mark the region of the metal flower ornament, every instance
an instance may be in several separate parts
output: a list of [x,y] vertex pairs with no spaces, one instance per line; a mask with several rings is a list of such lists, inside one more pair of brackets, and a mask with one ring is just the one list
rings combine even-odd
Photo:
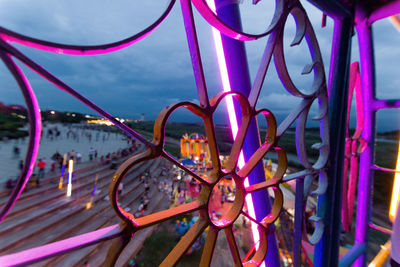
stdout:
[[[154,131],[154,138],[150,147],[144,152],[131,158],[122,164],[113,177],[109,192],[111,201],[115,211],[125,224],[127,236],[121,239],[129,242],[129,236],[139,230],[194,211],[199,211],[199,219],[183,237],[162,263],[161,266],[174,266],[206,228],[210,226],[200,266],[209,266],[218,234],[222,229],[226,234],[235,264],[242,265],[237,244],[233,235],[233,224],[241,213],[257,225],[261,234],[260,241],[260,247],[252,258],[243,265],[260,265],[266,255],[268,245],[267,236],[269,227],[278,217],[283,205],[283,195],[278,186],[286,171],[287,163],[286,154],[282,148],[274,146],[276,138],[276,120],[272,113],[266,109],[254,110],[250,105],[246,97],[238,93],[220,93],[210,100],[210,105],[205,108],[189,102],[182,102],[168,107],[161,112],[155,122]],[[174,208],[137,218],[119,206],[117,193],[118,185],[122,182],[124,175],[131,168],[143,161],[150,160],[158,157],[164,157],[181,168],[200,182],[202,188],[198,199],[190,203],[184,204]],[[177,108],[185,108],[203,120],[209,144],[213,169],[205,176],[201,176],[175,161],[164,149],[164,133],[168,118]],[[243,116],[238,135],[232,147],[225,170],[221,165],[213,120],[213,114],[223,99],[228,96],[234,96],[240,104]],[[238,169],[238,160],[251,119],[255,118],[258,114],[262,114],[268,122],[268,129],[264,142],[243,168]],[[210,207],[212,192],[219,181],[228,176],[232,177],[236,185],[236,192],[235,199],[231,208],[225,212],[219,220],[212,220],[212,215]],[[273,188],[275,195],[275,200],[270,214],[258,222],[243,210],[246,195],[265,188]],[[258,162],[262,161],[267,152],[273,148],[278,156],[278,167],[273,177],[267,181],[247,187],[244,186],[244,180],[254,168]]]
[[[109,252],[109,259],[115,259],[136,231],[191,212],[198,211],[200,215],[197,221],[162,262],[161,266],[174,266],[207,227],[210,227],[199,266],[208,266],[211,261],[217,237],[220,231],[225,232],[231,251],[235,266],[259,266],[265,258],[268,248],[269,227],[278,217],[283,205],[283,196],[279,184],[296,178],[300,181],[302,190],[299,194],[300,208],[296,213],[304,213],[307,199],[311,195],[321,195],[325,193],[328,182],[324,168],[328,158],[328,127],[327,122],[328,108],[325,79],[321,55],[314,33],[305,12],[298,1],[278,1],[273,22],[265,33],[258,35],[247,34],[230,27],[218,17],[206,1],[192,1],[194,5],[205,19],[222,33],[235,39],[246,41],[254,40],[270,34],[264,55],[248,98],[236,91],[220,93],[209,100],[202,64],[191,4],[190,0],[182,0],[181,4],[195,76],[198,88],[200,105],[189,102],[182,102],[168,107],[160,113],[155,123],[153,144],[147,151],[126,161],[117,171],[110,186],[110,199],[117,214],[122,220],[126,234],[112,246]],[[198,200],[170,209],[138,218],[118,206],[117,188],[127,171],[140,162],[153,159],[159,157],[164,157],[199,181],[203,185]],[[168,118],[177,108],[185,108],[202,119],[209,144],[212,169],[207,176],[200,176],[176,161],[164,149],[164,133]],[[293,95],[303,99],[297,108],[293,110],[278,127],[274,115],[267,109],[256,110],[255,106],[272,56],[283,85]],[[305,36],[313,62],[304,68],[303,75],[314,71],[314,81],[310,90],[299,90],[292,81],[286,66],[283,47],[283,32],[286,20],[290,13],[296,19],[297,33],[292,45],[298,45]],[[221,166],[213,119],[213,115],[223,98],[235,97],[240,106],[242,119],[226,165],[224,170]],[[241,213],[258,226],[260,235],[259,248],[250,260],[242,262],[232,229],[233,223]],[[209,208],[212,193],[217,183],[226,176],[232,177],[237,187],[234,203],[231,208],[223,214],[221,219],[214,221]],[[258,149],[242,167],[237,165],[250,122],[259,114],[262,114],[268,123],[267,133],[264,140]],[[259,222],[243,210],[246,194],[271,187],[274,191],[275,199],[270,213]],[[287,176],[283,179],[287,166],[286,152],[277,145],[279,139],[297,119],[296,141],[298,156],[305,169]],[[321,142],[312,146],[321,152],[313,165],[308,158],[305,139],[306,124],[311,106],[314,101],[318,101],[318,115],[313,119],[321,122]],[[272,179],[245,187],[244,180],[271,149],[278,154],[278,168]],[[312,244],[316,244],[321,238],[324,228],[321,213],[308,218],[302,217],[297,231],[300,235],[299,240],[303,239]],[[307,219],[316,222],[315,232],[310,236],[306,234],[305,227]],[[311,192],[311,185],[315,177],[319,177],[319,187]]]

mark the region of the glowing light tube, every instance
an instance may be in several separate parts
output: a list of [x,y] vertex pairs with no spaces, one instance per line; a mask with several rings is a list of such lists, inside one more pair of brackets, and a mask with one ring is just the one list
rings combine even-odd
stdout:
[[399,139],[398,155],[396,167],[396,175],[395,173],[393,188],[390,208],[389,213],[389,217],[391,221],[393,221],[396,215],[397,207],[399,199],[400,193],[400,141]]
[[68,180],[67,193],[67,197],[70,197],[72,193],[72,182],[73,166],[73,161],[74,160],[70,159],[68,165],[69,165],[68,172]]
[[92,197],[94,197],[96,190],[96,188],[98,180],[99,174],[96,174],[95,182],[92,192]]
[[[221,36],[218,30],[212,27],[213,38],[214,40],[218,62],[224,92],[230,92],[231,90],[226,62],[223,48]],[[233,137],[235,140],[237,135],[238,129],[238,125],[234,106],[232,96],[229,95],[225,98],[226,100],[229,117]],[[259,245],[260,236],[257,228],[257,224],[251,221],[251,225],[254,243],[256,244],[256,249],[258,249]],[[252,199],[250,193],[246,197],[246,202],[248,210],[250,216],[256,219],[255,211]],[[242,150],[239,157],[238,165],[241,169],[245,164],[244,156]],[[209,6],[215,13],[216,11],[214,0],[206,0]],[[248,178],[246,178],[244,183],[245,187],[249,186]],[[263,264],[260,266],[264,266],[264,262]]]
[[90,200],[86,205],[86,209],[90,209],[92,207],[95,193],[96,192],[96,188],[98,180],[98,176],[100,175],[96,174],[95,182],[94,185],[91,196]]
[[63,179],[65,171],[66,162],[67,154],[64,154],[62,165],[59,184],[59,189],[63,189]]

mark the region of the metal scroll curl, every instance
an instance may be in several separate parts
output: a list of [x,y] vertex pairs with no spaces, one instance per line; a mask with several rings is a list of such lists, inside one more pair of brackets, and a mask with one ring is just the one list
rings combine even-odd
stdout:
[[38,103],[34,92],[29,82],[20,68],[15,64],[10,55],[0,50],[0,56],[4,63],[16,80],[20,88],[27,106],[27,112],[29,123],[29,136],[28,147],[25,158],[23,168],[17,180],[17,183],[10,196],[7,202],[5,203],[0,212],[0,221],[2,221],[7,215],[24,189],[34,168],[41,137],[41,117]]
[[289,11],[285,17],[285,21],[290,13],[296,21],[296,34],[292,43],[291,46],[299,45],[305,37],[308,46],[312,62],[304,67],[302,74],[308,74],[314,69],[314,80],[311,88],[304,90],[298,89],[292,80],[288,71],[284,54],[283,41],[284,27],[282,27],[276,42],[274,49],[274,55],[275,65],[280,78],[287,91],[291,93],[292,95],[303,98],[315,96],[320,93],[321,88],[325,87],[325,75],[322,62],[322,57],[320,53],[319,46],[312,27],[303,8],[300,6],[294,6]]

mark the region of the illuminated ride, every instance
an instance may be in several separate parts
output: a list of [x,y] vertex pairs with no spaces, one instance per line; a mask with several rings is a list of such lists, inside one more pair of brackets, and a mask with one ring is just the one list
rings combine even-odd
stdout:
[[[33,90],[23,72],[15,62],[17,60],[62,90],[70,94],[145,146],[145,152],[134,156],[121,164],[111,179],[109,193],[111,204],[122,223],[71,238],[13,254],[0,256],[0,265],[21,265],[35,262],[114,238],[113,244],[109,250],[104,265],[113,266],[123,249],[140,230],[194,211],[199,212],[199,218],[187,232],[164,260],[160,266],[174,266],[205,229],[210,226],[199,265],[208,266],[211,262],[217,237],[221,231],[225,232],[235,265],[253,266],[257,265],[280,266],[280,256],[277,246],[273,224],[278,218],[283,206],[283,195],[279,184],[292,180],[296,183],[294,227],[292,261],[295,266],[302,264],[302,241],[314,248],[313,265],[318,266],[365,266],[371,204],[371,172],[373,168],[374,122],[375,112],[382,108],[400,108],[400,101],[395,102],[375,99],[372,49],[371,23],[400,12],[400,1],[383,1],[373,5],[355,3],[350,7],[340,0],[311,1],[336,20],[332,46],[329,80],[326,81],[321,54],[313,29],[305,11],[297,0],[276,0],[274,15],[268,28],[262,34],[251,34],[241,31],[237,2],[219,6],[222,0],[215,1],[195,0],[180,0],[181,7],[199,98],[199,105],[186,101],[170,105],[159,114],[155,122],[153,138],[151,142],[96,105],[10,44],[14,42],[37,49],[60,54],[93,55],[113,52],[134,44],[144,38],[162,23],[175,4],[175,0],[171,0],[162,15],[152,24],[141,32],[123,40],[103,45],[83,46],[62,44],[40,40],[19,34],[4,28],[0,28],[0,57],[19,85],[28,108],[29,130],[30,135],[25,164],[14,190],[0,214],[0,220],[4,219],[23,190],[33,170],[40,141],[41,125],[40,110]],[[126,173],[135,165],[159,157],[166,159],[202,184],[202,190],[198,198],[190,203],[138,218],[119,206],[117,191]],[[339,262],[339,246],[341,205],[346,119],[348,69],[353,25],[358,35],[360,46],[360,66],[363,105],[364,125],[361,136],[367,145],[360,153],[359,188],[357,211],[356,236],[355,244]],[[164,150],[165,128],[169,117],[175,110],[184,108],[203,120],[212,168],[206,175],[200,175],[181,164]],[[223,91],[209,98],[202,64],[192,5],[213,28],[213,32],[223,87]],[[299,105],[293,108],[278,126],[272,112],[267,109],[256,107],[269,65],[274,65],[285,89],[300,100]],[[288,16],[295,18],[297,30],[292,46],[305,42],[312,62],[306,62],[303,74],[314,73],[312,87],[299,89],[293,82],[286,65],[283,36]],[[216,138],[213,116],[217,108],[224,100],[227,104],[234,142],[226,166],[222,168]],[[232,207],[218,220],[212,220],[209,209],[211,196],[218,182],[228,176],[232,177],[236,185],[236,192]],[[241,259],[231,226],[240,214],[252,221],[252,229],[254,240],[254,253],[249,257]],[[284,176],[287,166],[286,152],[279,146],[279,140],[295,122],[297,153],[303,168],[296,172]],[[250,82],[243,43],[237,41],[250,41],[266,37],[267,44],[254,80]],[[320,142],[312,146],[319,152],[317,161],[312,164],[308,158],[305,139],[306,124],[312,103],[317,105],[317,115],[313,120],[320,121]],[[265,179],[263,161],[266,152],[275,152],[278,157],[278,167],[272,179]],[[318,207],[315,215],[305,218],[305,207],[310,196],[318,197]],[[266,137],[260,140],[255,119],[257,115],[266,120],[268,127]],[[307,220],[315,222],[315,230],[310,236],[303,230]],[[267,188],[274,190],[274,203],[270,203]],[[313,191],[312,184],[315,179],[319,186]],[[233,58],[241,60],[241,64],[235,64]],[[229,73],[242,73],[236,76]],[[243,208],[246,204],[248,213]]]
[[180,140],[181,156],[191,159],[196,159],[196,161],[203,162],[208,162],[210,159],[210,152],[207,139],[202,135],[197,133],[193,133],[189,135],[184,134]]

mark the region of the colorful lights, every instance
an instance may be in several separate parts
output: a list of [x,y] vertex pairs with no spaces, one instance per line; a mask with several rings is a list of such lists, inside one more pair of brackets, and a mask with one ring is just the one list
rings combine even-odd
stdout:
[[65,171],[66,162],[67,158],[67,154],[64,154],[62,165],[59,184],[59,189],[63,189],[63,179]]
[[68,163],[68,178],[67,193],[67,197],[70,197],[72,193],[72,181],[73,165],[73,161],[71,158]]
[[[212,31],[216,50],[217,58],[224,92],[230,92],[231,90],[227,67],[224,53],[221,36],[218,30],[212,27]],[[233,102],[232,96],[229,95],[225,98],[226,100],[233,137],[235,140],[238,132],[238,125]],[[250,193],[246,197],[246,202],[248,210],[250,216],[256,219],[255,212],[253,203]],[[252,230],[254,243],[256,244],[256,250],[259,246],[259,242],[260,238],[257,226],[255,223],[251,222],[251,226]],[[239,158],[238,165],[241,169],[245,164],[243,153],[241,151]],[[215,13],[216,11],[214,0],[206,0],[211,10]],[[249,186],[248,178],[246,178],[244,184],[245,188]],[[262,266],[265,264],[263,262]]]
[[[109,126],[113,126],[114,124],[114,123],[108,120],[104,119],[94,119],[92,120],[88,120],[87,123],[90,124],[104,125]],[[116,118],[116,120],[122,123],[126,121],[125,119],[120,118]],[[76,114],[72,114],[73,118],[75,115]],[[85,116],[91,116],[89,115],[84,116],[87,118],[89,118]]]
[[86,204],[86,208],[87,210],[91,208],[92,206],[92,198],[91,201]]
[[102,125],[111,126],[114,124],[111,121],[103,119],[97,119],[93,120],[88,120],[87,123],[90,124],[95,124]]
[[208,162],[210,157],[208,143],[207,139],[202,135],[197,133],[193,133],[189,135],[186,134],[181,137],[180,142],[181,150],[181,154],[183,157],[190,158],[192,159],[197,157],[198,158],[204,160]]
[[100,175],[96,174],[95,182],[94,185],[91,196],[90,200],[91,201],[86,204],[86,209],[90,209],[92,207],[95,193],[96,192],[96,188],[98,180],[98,176]]
[[393,188],[391,202],[389,213],[389,217],[391,221],[393,221],[396,215],[397,207],[399,201],[400,191],[400,143],[399,141],[398,155],[396,167],[396,175],[395,173]]

